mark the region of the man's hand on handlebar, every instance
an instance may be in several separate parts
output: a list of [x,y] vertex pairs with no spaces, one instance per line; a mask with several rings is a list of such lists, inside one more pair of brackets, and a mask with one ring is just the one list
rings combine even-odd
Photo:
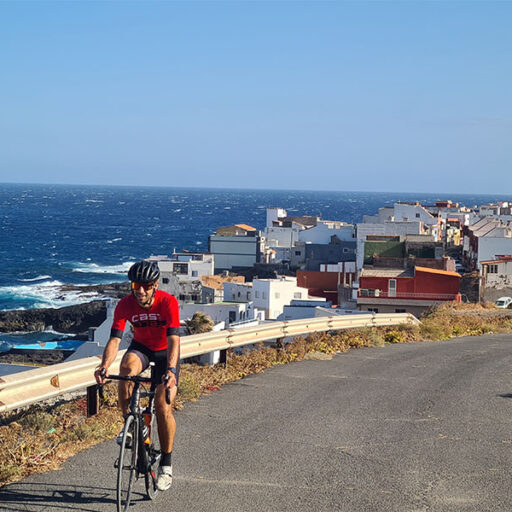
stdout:
[[95,370],[94,374],[97,384],[101,385],[105,385],[104,384],[108,376],[108,372],[106,368],[102,367],[100,367]]
[[176,382],[176,377],[172,372],[168,371],[167,373],[162,376],[162,383],[165,385],[163,386],[169,390],[170,390],[177,385]]

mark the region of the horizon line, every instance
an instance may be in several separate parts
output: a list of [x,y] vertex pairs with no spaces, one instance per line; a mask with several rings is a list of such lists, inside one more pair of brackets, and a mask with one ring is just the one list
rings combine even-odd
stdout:
[[70,187],[102,187],[125,188],[163,189],[192,190],[219,190],[275,192],[291,192],[306,193],[310,192],[329,193],[334,193],[338,192],[342,193],[369,194],[396,194],[419,195],[439,195],[446,196],[450,195],[465,196],[503,196],[507,194],[495,192],[442,192],[424,191],[420,192],[402,191],[398,191],[356,190],[347,190],[335,189],[337,190],[280,188],[248,187],[210,186],[205,187],[191,186],[150,185],[116,184],[95,184],[73,183],[30,182],[0,182],[0,185],[26,185]]

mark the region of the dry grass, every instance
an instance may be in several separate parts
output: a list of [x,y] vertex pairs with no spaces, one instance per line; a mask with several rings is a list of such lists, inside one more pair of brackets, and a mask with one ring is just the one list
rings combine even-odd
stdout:
[[[219,389],[224,384],[241,379],[250,374],[259,373],[275,365],[310,359],[326,359],[350,349],[413,341],[444,340],[455,336],[474,335],[512,331],[512,315],[488,305],[445,304],[426,314],[420,326],[404,325],[382,328],[353,329],[329,333],[320,333],[298,338],[283,347],[277,346],[260,346],[258,350],[247,350],[240,354],[229,354],[228,365],[204,366],[182,364],[176,408],[181,410],[187,401],[197,400],[201,396]],[[0,426],[0,485],[18,480],[32,473],[55,469],[68,457],[116,435],[122,426],[121,418],[116,406],[116,387],[112,383],[106,387],[106,402],[97,416],[87,418],[85,398],[62,404],[46,407],[36,406],[22,413],[13,413],[3,417]]]

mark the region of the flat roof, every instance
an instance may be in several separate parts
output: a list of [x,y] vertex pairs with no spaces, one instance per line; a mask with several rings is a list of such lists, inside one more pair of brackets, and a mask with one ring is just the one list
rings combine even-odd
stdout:
[[385,268],[371,269],[363,268],[361,276],[364,277],[387,277],[391,278],[396,277],[413,277],[413,270],[400,268],[401,269],[391,268]]

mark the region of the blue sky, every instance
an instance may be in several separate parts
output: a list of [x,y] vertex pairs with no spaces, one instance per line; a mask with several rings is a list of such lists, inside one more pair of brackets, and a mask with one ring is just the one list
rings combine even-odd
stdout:
[[315,2],[274,1],[98,2],[0,2],[0,182],[145,185],[416,192],[512,193],[512,2],[387,1]]

